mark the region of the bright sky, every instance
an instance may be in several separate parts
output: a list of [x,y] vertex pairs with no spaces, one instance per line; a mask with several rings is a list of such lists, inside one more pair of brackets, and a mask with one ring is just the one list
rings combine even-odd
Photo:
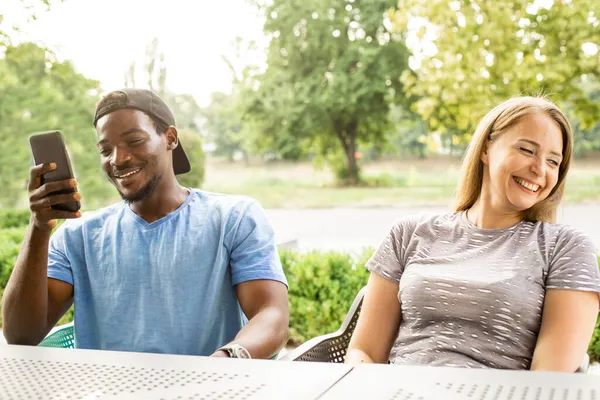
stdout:
[[[42,14],[39,20],[23,25],[23,7],[20,0],[0,0],[0,12],[5,18],[3,26],[20,23],[23,32],[18,39],[40,41],[52,48],[60,58],[71,60],[79,71],[89,77],[99,80],[106,92],[124,86],[124,74],[132,61],[143,63],[146,46],[157,36],[159,40],[159,47],[165,53],[168,74],[167,85],[171,91],[194,94],[200,105],[208,105],[212,91],[230,91],[232,75],[220,56],[227,55],[230,59],[235,53],[232,44],[236,36],[255,41],[264,48],[267,43],[262,31],[262,21],[256,9],[242,0],[65,0],[62,4],[55,1],[50,11]],[[240,65],[252,64],[259,65],[264,63],[261,51],[240,61]]]

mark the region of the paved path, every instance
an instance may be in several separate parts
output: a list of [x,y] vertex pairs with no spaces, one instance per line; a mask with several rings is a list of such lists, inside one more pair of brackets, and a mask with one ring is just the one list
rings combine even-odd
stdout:
[[[321,209],[270,209],[266,210],[275,230],[278,241],[285,242],[292,239],[296,239],[298,248],[304,250],[309,249],[358,251],[365,246],[376,247],[382,238],[397,218],[414,213],[426,212],[437,213],[449,210],[441,207],[417,208],[397,208],[343,208]],[[600,203],[594,204],[578,204],[566,206],[560,213],[560,222],[564,222],[581,229],[593,238],[595,245],[600,251]]]

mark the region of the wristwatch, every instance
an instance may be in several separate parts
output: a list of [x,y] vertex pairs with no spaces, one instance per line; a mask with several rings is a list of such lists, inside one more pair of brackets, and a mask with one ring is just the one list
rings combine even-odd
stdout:
[[244,347],[240,345],[235,343],[231,343],[231,344],[226,345],[218,349],[219,350],[227,352],[230,358],[251,359],[251,356],[249,352]]

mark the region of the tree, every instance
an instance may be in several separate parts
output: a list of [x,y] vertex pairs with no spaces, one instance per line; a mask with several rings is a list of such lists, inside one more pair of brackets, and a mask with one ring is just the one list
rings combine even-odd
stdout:
[[231,93],[216,92],[211,94],[210,104],[202,109],[203,122],[202,126],[205,134],[215,146],[215,154],[226,157],[232,162],[236,153],[241,153],[246,161],[248,161],[248,154],[252,147],[253,132],[248,129],[249,121],[242,121],[242,115],[244,111],[243,93],[244,77],[254,72],[257,68],[253,65],[242,67],[244,58],[258,50],[254,41],[247,41],[240,37],[236,37],[233,43],[234,57],[221,56],[232,76],[232,88]]
[[395,154],[417,156],[421,159],[425,159],[427,154],[428,142],[428,128],[426,122],[421,119],[419,115],[404,108],[400,107],[393,107],[390,111],[390,119],[392,127],[390,129],[388,142],[393,146]]
[[263,31],[271,38],[267,56],[268,68],[264,73],[246,77],[244,97],[248,101],[246,112],[260,131],[262,140],[272,145],[285,146],[291,142],[303,142],[316,147],[322,156],[332,155],[335,160],[342,154],[344,165],[334,165],[347,184],[357,184],[359,180],[359,168],[356,157],[358,142],[382,141],[388,124],[389,102],[404,102],[402,85],[398,78],[407,67],[408,52],[400,36],[389,31],[386,16],[389,9],[395,7],[394,0],[273,0],[266,1],[256,0],[255,4],[263,11],[266,20]]
[[110,188],[108,183],[102,176],[97,156],[90,156],[90,152],[94,153],[96,146],[96,138],[92,122],[95,105],[99,98],[99,83],[76,72],[69,61],[59,62],[50,51],[31,43],[24,43],[17,46],[8,46],[5,51],[4,58],[0,60],[0,149],[0,183],[3,189],[0,195],[0,204],[7,207],[19,206],[19,200],[26,197],[26,183],[29,178],[29,170],[32,164],[28,140],[30,134],[38,131],[61,130],[65,136],[81,191],[84,197],[84,205],[88,207],[100,204],[107,199]]
[[539,1],[527,0],[434,0],[426,2],[419,0],[399,0],[399,10],[392,16],[395,29],[403,31],[419,22],[421,26],[415,36],[420,39],[433,36],[434,54],[425,54],[423,42],[414,48],[420,62],[413,71],[404,73],[402,79],[408,95],[420,97],[412,106],[433,129],[445,135],[454,145],[466,142],[470,132],[481,117],[494,106],[510,97],[519,95],[544,93],[563,105],[571,103],[583,127],[591,127],[600,116],[600,104],[592,101],[579,84],[583,75],[598,76],[600,69],[600,57],[597,46],[600,42],[600,3],[596,0],[556,0],[547,7],[542,7]]
[[[598,123],[592,127],[584,129],[582,124],[576,116],[572,114],[573,106],[569,106],[566,110],[572,123],[574,134],[574,151],[577,156],[582,156],[589,152],[600,151],[600,123]],[[600,103],[600,80],[592,78],[586,76],[584,80],[580,83],[583,89],[590,99],[596,103]]]
[[234,158],[234,155],[238,152],[244,152],[241,121],[240,114],[237,108],[238,103],[236,97],[232,94],[228,94],[220,92],[211,93],[211,102],[207,107],[203,108],[201,113],[205,120],[203,126],[210,139],[216,146],[215,154],[227,157],[232,162]]

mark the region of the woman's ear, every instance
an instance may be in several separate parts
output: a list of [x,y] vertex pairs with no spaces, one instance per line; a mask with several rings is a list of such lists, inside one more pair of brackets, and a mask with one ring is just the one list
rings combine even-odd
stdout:
[[178,133],[175,127],[171,126],[167,129],[166,133],[168,148],[168,150],[174,150],[178,145]]
[[489,146],[491,142],[491,138],[489,136],[485,141],[483,147],[480,157],[480,158],[484,165],[485,164],[487,165],[488,164],[489,156],[488,154],[489,150]]

